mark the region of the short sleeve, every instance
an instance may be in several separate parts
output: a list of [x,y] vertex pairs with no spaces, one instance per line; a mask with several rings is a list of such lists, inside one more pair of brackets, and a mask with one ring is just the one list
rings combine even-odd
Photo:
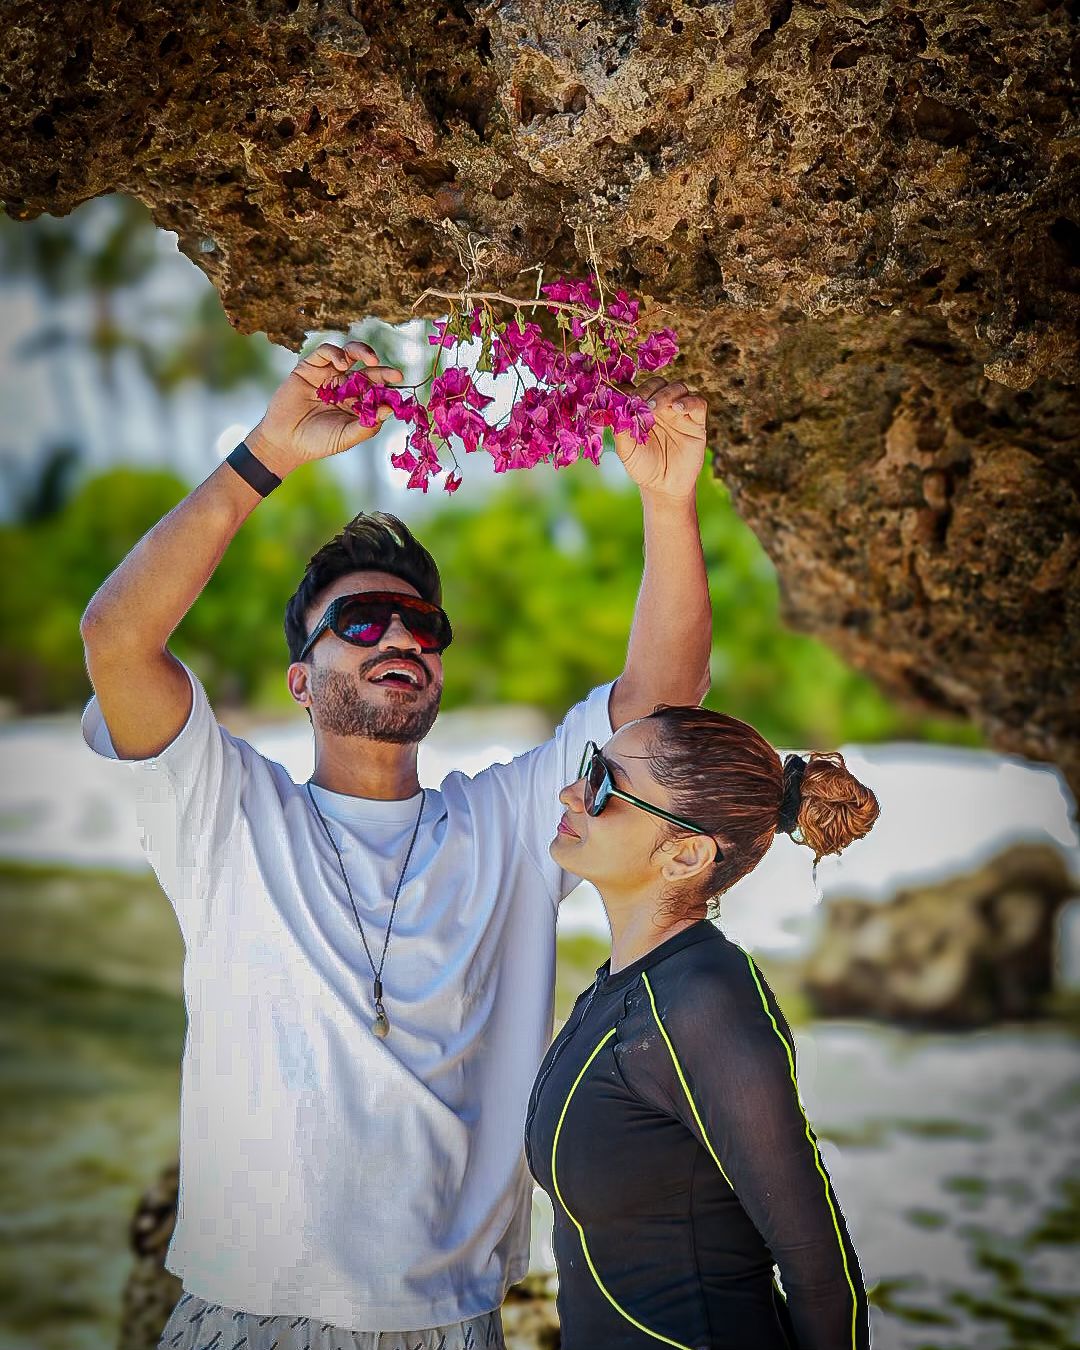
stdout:
[[250,746],[227,733],[216,721],[201,681],[184,665],[192,687],[192,706],[187,721],[172,742],[156,755],[145,759],[122,759],[116,753],[96,695],[91,699],[82,716],[82,735],[93,753],[135,777],[136,818],[143,850],[176,912],[186,943],[208,922],[208,903],[225,861],[229,839],[238,822],[248,758],[258,756]]
[[587,697],[570,709],[549,740],[505,764],[494,765],[476,777],[494,787],[495,809],[505,814],[507,829],[526,852],[544,878],[553,901],[557,905],[580,881],[558,866],[547,851],[564,809],[557,798],[562,788],[575,779],[586,742],[591,740],[602,746],[613,735],[609,707],[614,681],[593,689]]
[[646,994],[661,1034],[646,1069],[637,1058],[631,1089],[656,1108],[677,1116],[705,1147],[767,1245],[779,1270],[800,1350],[867,1350],[869,1343],[868,1311],[860,1269],[841,1209],[798,1092],[793,1043],[784,1017],[748,955],[735,948],[736,960],[724,970],[692,970],[676,984],[650,983],[646,972]]

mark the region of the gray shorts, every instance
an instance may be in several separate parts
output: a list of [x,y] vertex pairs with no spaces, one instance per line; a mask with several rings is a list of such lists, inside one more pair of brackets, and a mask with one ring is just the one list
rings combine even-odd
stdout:
[[285,1314],[262,1317],[208,1302],[186,1291],[177,1302],[159,1341],[159,1350],[505,1350],[500,1309],[461,1322],[412,1332],[389,1331],[351,1331],[312,1319]]

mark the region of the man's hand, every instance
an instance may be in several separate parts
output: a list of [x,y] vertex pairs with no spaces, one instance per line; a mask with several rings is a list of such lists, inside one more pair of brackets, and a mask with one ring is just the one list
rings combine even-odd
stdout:
[[686,385],[681,382],[666,383],[661,377],[654,377],[634,390],[643,398],[652,402],[656,421],[645,444],[640,444],[626,434],[615,436],[615,448],[629,475],[642,491],[680,499],[693,498],[703,462],[706,442],[707,403],[703,398],[688,393]]
[[363,427],[347,404],[327,405],[318,398],[317,391],[332,375],[343,375],[359,362],[374,385],[399,384],[404,377],[399,369],[380,365],[376,353],[366,343],[351,341],[341,347],[325,341],[298,364],[274,393],[262,419],[245,440],[251,450],[271,471],[282,477],[299,465],[338,454],[376,435],[391,409],[379,409],[380,422],[373,427]]

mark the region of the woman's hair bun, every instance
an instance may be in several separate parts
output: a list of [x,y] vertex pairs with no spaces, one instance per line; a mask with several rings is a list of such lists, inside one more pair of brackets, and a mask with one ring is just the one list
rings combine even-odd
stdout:
[[869,833],[879,814],[879,805],[875,794],[851,774],[839,752],[809,754],[801,774],[800,797],[795,824],[798,840],[814,850],[815,861],[826,855],[840,853],[847,845]]

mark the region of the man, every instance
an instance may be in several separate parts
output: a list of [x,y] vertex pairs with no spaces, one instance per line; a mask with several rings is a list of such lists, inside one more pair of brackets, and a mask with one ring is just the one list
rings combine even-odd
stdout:
[[376,384],[401,382],[364,343],[323,344],[288,375],[246,442],[141,540],[90,601],[81,628],[94,696],[83,718],[90,747],[136,773],[144,845],[183,930],[188,1027],[182,1070],[180,1196],[168,1265],[185,1284],[161,1344],[227,1350],[500,1346],[502,1296],[527,1270],[531,1192],[522,1158],[522,1128],[532,1077],[551,1034],[556,906],[575,883],[547,854],[561,811],[556,793],[574,776],[582,748],[661,703],[698,703],[707,689],[711,620],[693,493],[704,454],[705,404],[680,385],[653,379],[639,391],[654,400],[658,426],[645,446],[620,438],[616,449],[643,495],[646,563],[623,673],[572,710],[547,744],[473,777],[451,773],[436,792],[419,788],[416,750],[438,712],[448,631],[435,562],[393,516],[358,517],[313,558],[286,615],[289,692],[312,719],[316,756],[311,783],[302,785],[217,724],[198,679],[168,651],[169,637],[199,595],[245,518],[286,473],[367,440],[378,431],[316,398],[321,383],[361,362]]

